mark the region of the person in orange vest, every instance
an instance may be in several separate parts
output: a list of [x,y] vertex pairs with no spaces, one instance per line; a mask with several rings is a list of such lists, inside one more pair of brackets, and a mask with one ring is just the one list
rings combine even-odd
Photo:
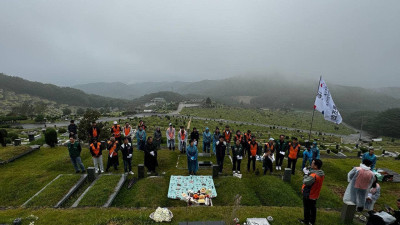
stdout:
[[167,147],[170,149],[168,150],[173,150],[174,152],[175,148],[175,129],[172,125],[172,123],[169,123],[169,127],[166,131],[167,143]]
[[301,147],[299,143],[298,144],[298,140],[295,136],[294,138],[293,136],[291,144],[290,142],[289,144],[288,153],[288,164],[287,168],[291,168],[292,175],[296,174],[295,173],[295,169],[298,157],[299,157],[300,153],[300,149]]
[[111,134],[119,144],[122,142],[122,138],[121,133],[122,130],[120,126],[117,121],[114,121],[113,124],[114,124],[111,128]]
[[94,166],[96,173],[100,173],[98,172],[104,173],[104,169],[103,165],[102,154],[101,143],[96,140],[98,139],[93,139],[93,142],[90,144],[89,149],[93,160]]
[[223,133],[226,144],[226,151],[227,155],[230,155],[229,150],[230,152],[230,142],[232,138],[232,131],[231,133],[230,128],[228,124],[227,126],[226,124],[225,129],[224,133]]
[[89,146],[93,141],[94,139],[98,139],[100,135],[100,130],[97,126],[97,125],[96,121],[93,121],[92,124],[91,129],[90,127],[88,131],[89,137],[89,143],[90,141]]
[[308,174],[305,175],[303,179],[302,191],[303,195],[304,217],[304,219],[299,219],[299,222],[305,224],[315,224],[316,220],[316,202],[319,197],[322,186],[325,176],[324,172],[321,169],[323,162],[318,159],[313,160],[311,165],[311,169]]
[[112,165],[115,168],[113,169],[118,170],[119,161],[118,160],[118,151],[120,146],[118,141],[115,140],[115,137],[111,137],[107,144],[107,148],[109,152],[108,154],[108,158],[106,171],[107,173],[109,169]]
[[183,126],[180,126],[180,129],[178,133],[179,144],[178,148],[182,154],[186,153],[187,139],[187,130],[186,132]]
[[241,130],[237,130],[236,133],[236,135],[234,137],[234,142],[235,144],[237,140],[239,140],[241,145],[243,146],[245,140],[243,136],[240,131]]
[[265,144],[264,151],[264,158],[263,162],[264,166],[264,175],[266,175],[266,173],[269,169],[271,175],[273,171],[273,162],[275,161],[274,154],[275,149],[274,140],[273,138],[270,138],[268,143]]
[[244,156],[246,156],[246,154],[249,150],[249,146],[248,144],[251,140],[252,133],[251,135],[251,130],[248,130],[244,135],[244,141],[243,146],[245,150],[244,152]]
[[128,122],[126,122],[124,127],[123,128],[122,133],[123,131],[124,137],[126,137],[128,139],[129,143],[132,143],[132,138],[133,130],[131,126],[130,126]]
[[248,160],[247,169],[249,173],[250,171],[250,164],[252,161],[253,166],[252,167],[254,172],[256,168],[256,159],[258,147],[258,143],[256,141],[256,137],[254,135],[251,137],[251,141],[247,144],[249,145]]
[[143,130],[146,130],[147,126],[146,126],[144,121],[140,120],[139,123],[139,125],[137,126],[142,127]]

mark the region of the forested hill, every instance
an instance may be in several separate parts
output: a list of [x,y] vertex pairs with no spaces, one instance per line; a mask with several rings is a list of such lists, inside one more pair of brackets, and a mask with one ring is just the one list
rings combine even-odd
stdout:
[[[50,100],[55,102],[59,104],[66,104],[75,106],[92,107],[96,108],[103,107],[119,107],[126,104],[128,101],[119,99],[100,96],[99,95],[87,94],[80,90],[68,87],[61,87],[51,84],[46,84],[38,82],[34,82],[23,79],[18,77],[10,76],[0,73],[0,89],[3,89],[14,92],[18,94],[26,94]],[[108,90],[103,89],[104,92]]]

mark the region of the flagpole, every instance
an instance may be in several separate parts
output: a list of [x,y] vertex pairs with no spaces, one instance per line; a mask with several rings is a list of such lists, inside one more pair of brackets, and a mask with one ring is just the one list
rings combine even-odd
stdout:
[[[315,111],[315,107],[312,108],[314,108],[313,110],[311,123],[309,135],[309,140],[311,143],[311,135],[313,123]],[[318,85],[317,92],[318,94],[320,84],[322,79],[322,76],[320,76],[319,84]]]

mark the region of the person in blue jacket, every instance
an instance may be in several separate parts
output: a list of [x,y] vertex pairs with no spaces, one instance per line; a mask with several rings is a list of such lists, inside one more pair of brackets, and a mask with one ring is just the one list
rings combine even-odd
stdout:
[[361,162],[362,161],[365,159],[367,159],[371,161],[372,163],[371,170],[374,170],[375,168],[377,158],[375,154],[374,153],[374,148],[372,146],[369,148],[369,152],[364,153],[362,157],[362,158]]
[[213,140],[213,153],[216,154],[216,145],[218,144],[216,144],[219,140],[220,136],[220,132],[218,127],[216,127],[216,129],[214,133],[212,138]]
[[137,144],[137,148],[138,150],[142,150],[143,152],[146,142],[146,133],[144,129],[143,131],[143,126],[138,126],[138,131],[136,132]]
[[194,145],[194,141],[192,138],[189,142],[189,145],[186,150],[188,166],[189,174],[192,175],[196,175],[196,173],[198,170],[198,150],[196,146]]
[[210,153],[211,138],[212,140],[211,134],[208,127],[206,127],[204,132],[203,133],[203,152],[206,153]]
[[313,159],[313,154],[310,149],[310,147],[306,147],[303,152],[302,171],[306,166],[306,164],[308,160],[308,164],[310,167]]
[[320,151],[318,147],[317,148],[317,143],[318,142],[314,141],[310,150],[312,153],[312,159],[320,159]]

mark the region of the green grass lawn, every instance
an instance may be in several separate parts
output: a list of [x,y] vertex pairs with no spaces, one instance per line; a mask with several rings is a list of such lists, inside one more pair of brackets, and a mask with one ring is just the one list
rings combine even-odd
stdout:
[[29,207],[37,207],[42,206],[52,207],[57,204],[62,197],[68,193],[69,189],[73,187],[81,177],[81,175],[77,175],[73,174],[75,175],[63,175],[52,183],[42,192],[37,196],[32,199],[27,205]]
[[109,197],[113,192],[116,187],[118,182],[121,178],[121,176],[115,175],[102,175],[89,190],[83,198],[79,204],[79,206],[97,206],[99,207],[104,205],[107,201]]
[[6,161],[25,152],[30,150],[31,148],[27,146],[10,146],[4,147],[0,146],[0,162],[2,161]]

